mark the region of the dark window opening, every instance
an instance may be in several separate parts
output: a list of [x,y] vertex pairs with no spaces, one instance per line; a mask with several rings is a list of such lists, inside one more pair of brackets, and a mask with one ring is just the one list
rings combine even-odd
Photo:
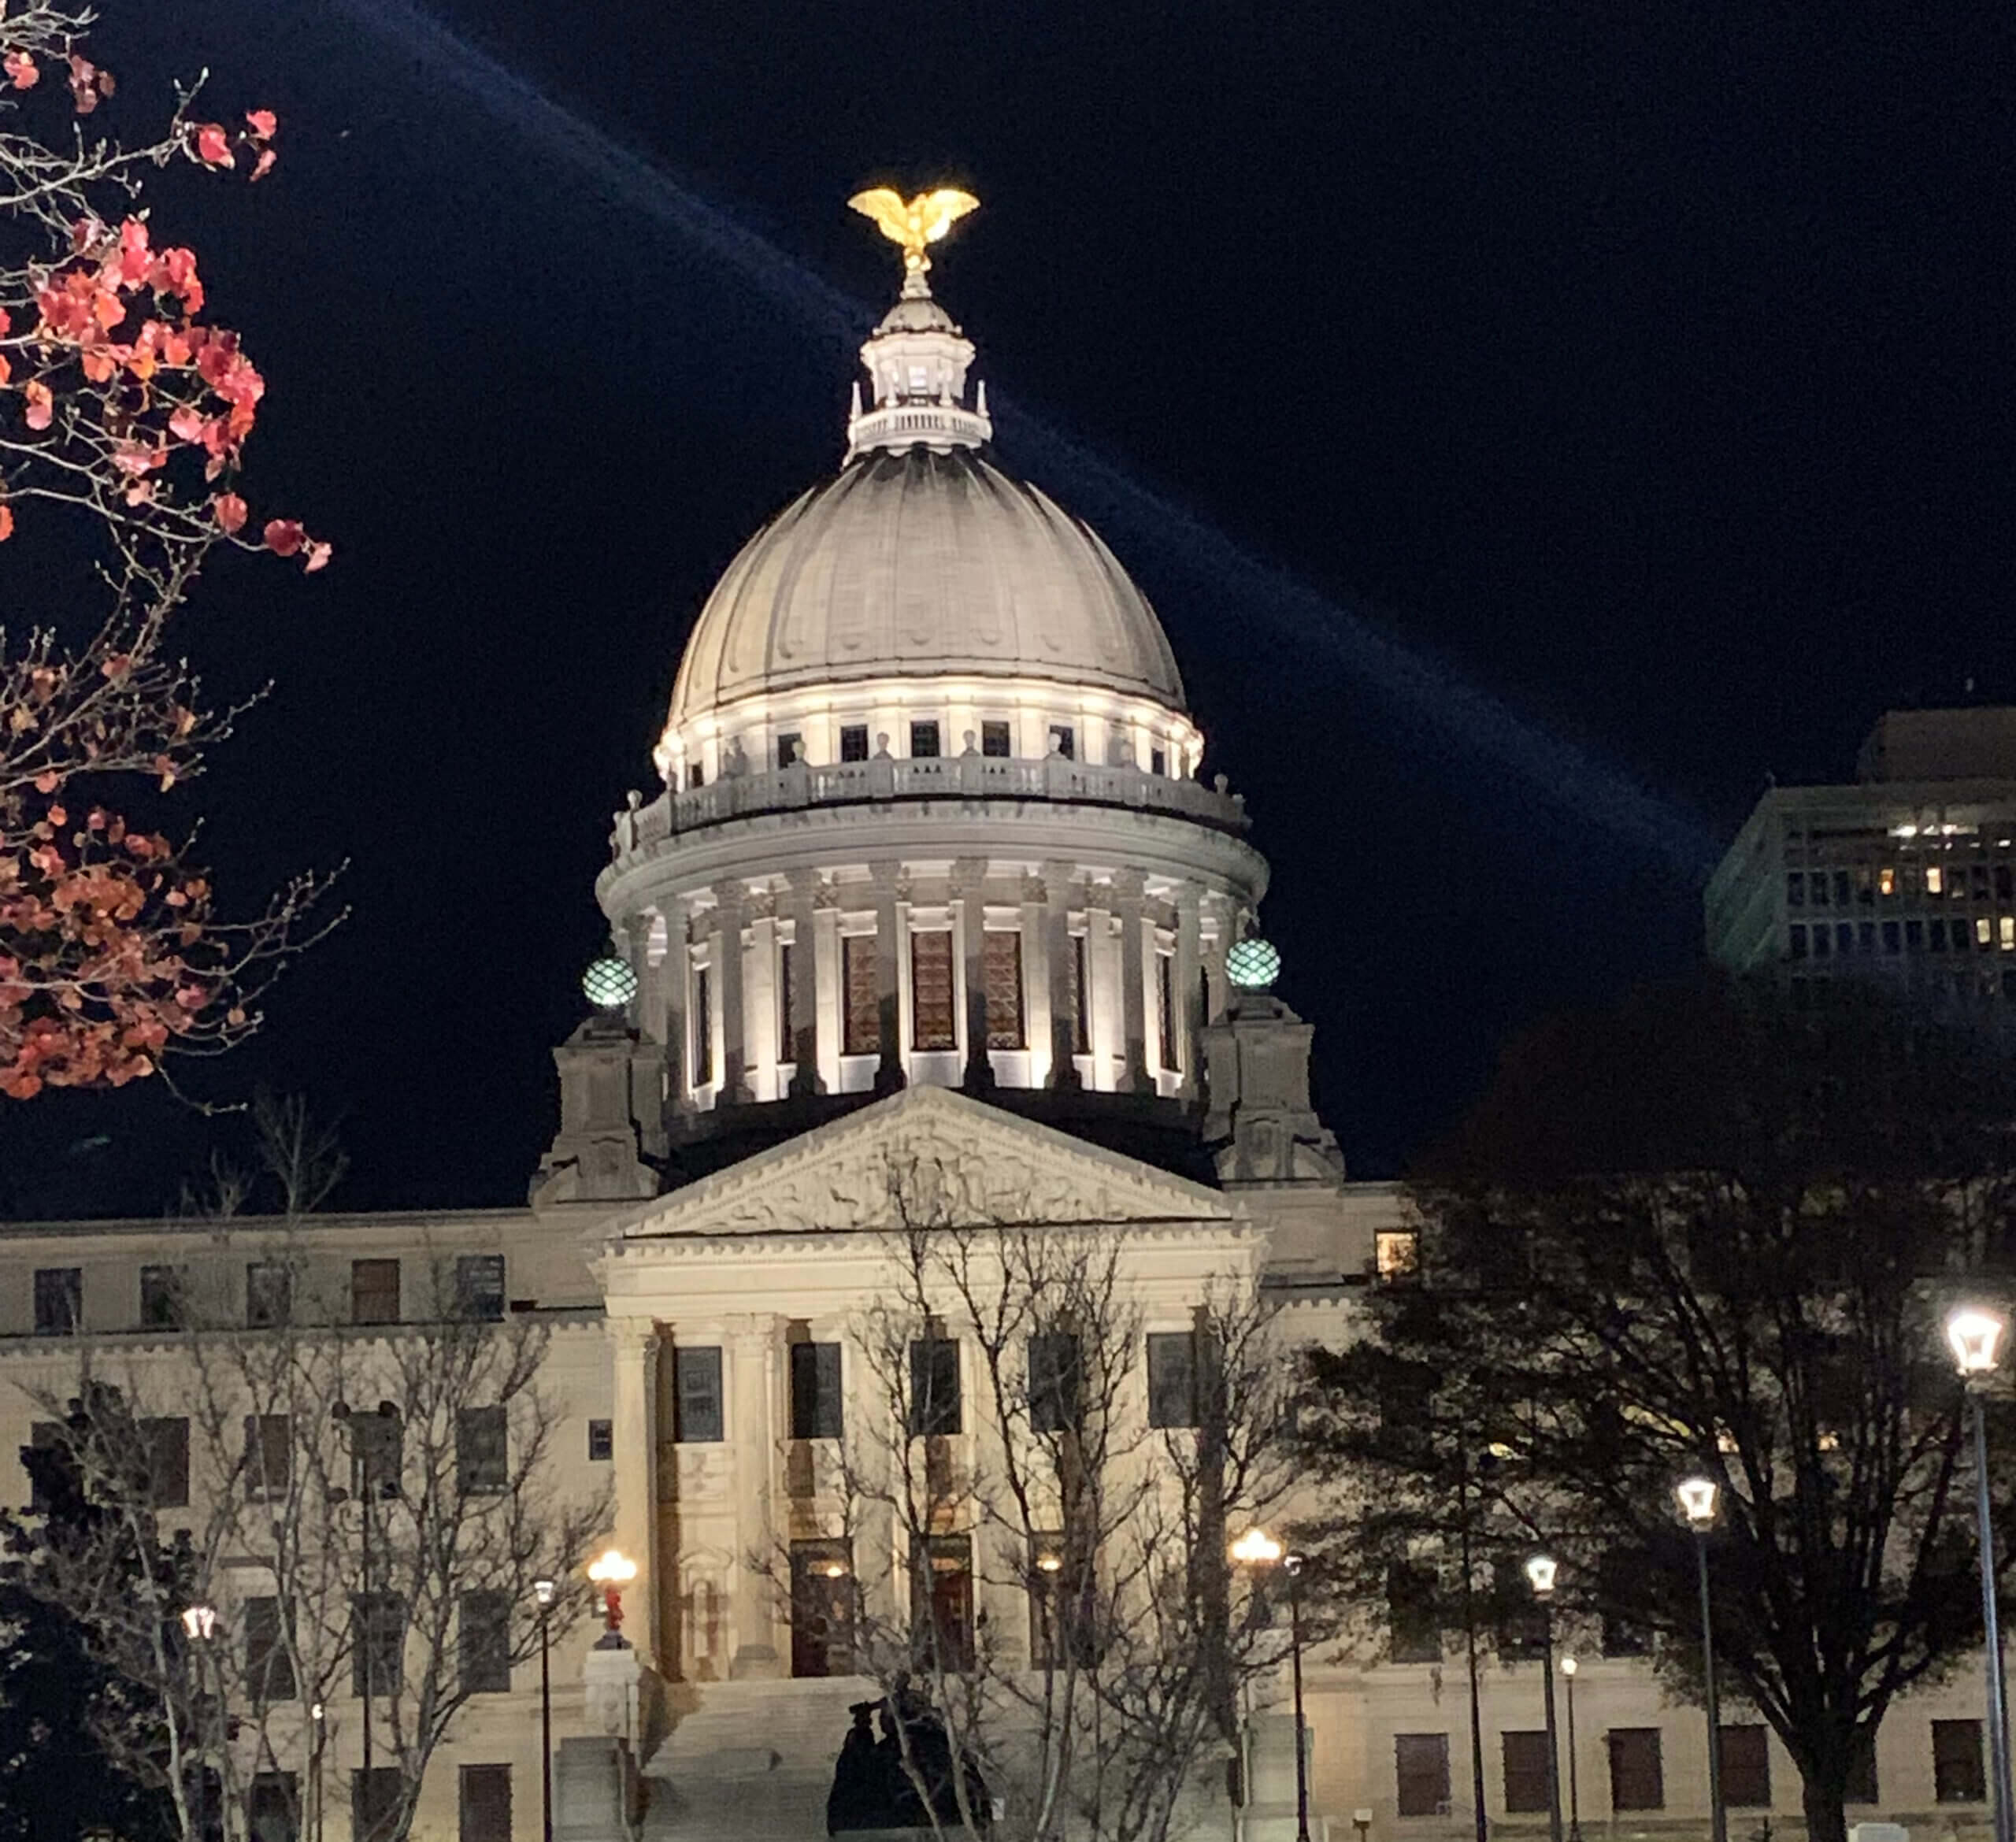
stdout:
[[497,1405],[461,1408],[457,1414],[457,1466],[460,1488],[465,1495],[498,1494],[507,1489],[509,1481],[507,1417],[505,1406]]
[[1051,752],[1067,760],[1075,759],[1075,732],[1073,727],[1067,725],[1051,725],[1049,730]]
[[458,1317],[465,1319],[487,1321],[501,1321],[505,1314],[506,1286],[506,1262],[503,1255],[458,1255],[455,1263],[454,1302]]
[[402,1684],[406,1620],[405,1603],[398,1595],[384,1592],[369,1592],[354,1595],[352,1603],[352,1692],[360,1697],[368,1691],[376,1696],[397,1692]]
[[399,1495],[403,1457],[403,1422],[396,1410],[384,1412],[388,1403],[381,1403],[380,1410],[350,1410],[345,1418],[350,1447],[351,1492],[361,1500],[387,1500]]
[[511,1767],[507,1764],[470,1764],[459,1767],[458,1842],[512,1842]]
[[248,1829],[250,1842],[298,1842],[300,1807],[296,1775],[290,1771],[262,1770],[254,1774],[250,1788],[247,1809]]
[[1725,1725],[1719,1729],[1721,1781],[1725,1803],[1730,1807],[1769,1808],[1772,1801],[1767,1730],[1762,1724]]
[[776,739],[776,765],[780,769],[789,768],[798,761],[802,746],[802,736],[796,732],[788,732],[778,736]]
[[139,1284],[139,1325],[145,1329],[171,1329],[184,1327],[185,1277],[181,1269],[173,1266],[151,1265],[141,1267]]
[[926,1666],[941,1671],[957,1672],[971,1670],[973,1662],[973,1595],[969,1537],[961,1535],[928,1537],[913,1558],[913,1640]]
[[880,1010],[876,937],[870,935],[849,935],[841,940],[843,984],[843,1052],[849,1054],[873,1054],[879,1047]]
[[1021,957],[1021,936],[1019,932],[998,930],[984,933],[987,1046],[989,1049],[1017,1050],[1027,1047]]
[[352,1322],[360,1325],[395,1324],[400,1321],[400,1262],[397,1258],[355,1259],[351,1265]]
[[1195,1427],[1199,1422],[1198,1407],[1197,1342],[1194,1332],[1151,1333],[1147,1339],[1147,1360],[1150,1425],[1157,1429]]
[[404,1794],[404,1773],[395,1766],[352,1771],[352,1842],[384,1842],[394,1833]]
[[1410,1734],[1395,1734],[1396,1814],[1403,1817],[1445,1815],[1450,1809],[1450,1781],[1448,1737],[1446,1733]]
[[1659,1729],[1611,1729],[1607,1734],[1612,1806],[1614,1810],[1662,1810],[1664,1807],[1662,1766]]
[[1063,1432],[1078,1426],[1081,1399],[1082,1355],[1080,1337],[1069,1332],[1052,1332],[1032,1336],[1028,1344],[1028,1391],[1031,1428],[1038,1432]]
[[806,1342],[792,1344],[789,1348],[791,1436],[795,1439],[839,1438],[843,1432],[841,1347],[839,1344]]
[[291,1481],[291,1420],[287,1414],[246,1415],[245,1418],[246,1464],[249,1493],[256,1497],[270,1499],[286,1496]]
[[692,1085],[696,1088],[707,1085],[714,1080],[714,1054],[711,1010],[710,969],[697,966],[692,973],[692,998],[691,1017]]
[[1550,1807],[1545,1731],[1505,1731],[1502,1735],[1504,1807],[1507,1814],[1543,1813]]
[[1986,1792],[1981,1743],[1981,1722],[1975,1720],[1951,1720],[1932,1722],[1936,1800],[1940,1803],[1984,1802]]
[[687,787],[689,790],[698,790],[705,785],[705,772],[703,765],[697,761],[689,765],[687,777]]
[[278,1598],[265,1596],[246,1599],[243,1607],[246,1686],[256,1703],[269,1706],[295,1699],[297,1695],[295,1677]]
[[839,758],[842,762],[863,762],[869,758],[868,727],[864,725],[842,725],[839,732]]
[[844,1540],[794,1540],[790,1549],[791,1609],[791,1674],[799,1678],[842,1676],[852,1673],[854,1661],[854,1584],[849,1546]]
[[946,928],[911,934],[913,1047],[919,1051],[947,1051],[957,1047],[952,934]]
[[1011,736],[1010,722],[1003,721],[983,721],[981,726],[981,754],[986,757],[1004,758],[1011,755]]
[[39,1336],[73,1335],[80,1328],[81,1321],[82,1269],[76,1268],[37,1269],[33,1276],[35,1333]]
[[613,1422],[606,1419],[591,1419],[587,1423],[587,1459],[592,1462],[612,1462],[613,1451]]
[[940,755],[939,725],[936,721],[917,721],[910,725],[910,753],[913,758],[936,758]]
[[795,1022],[793,1011],[794,943],[784,941],[778,947],[777,973],[778,1059],[784,1063],[795,1062],[797,1052]]
[[462,1688],[465,1693],[508,1693],[511,1688],[510,1595],[495,1589],[462,1592],[459,1604],[459,1661]]
[[1158,1047],[1161,1068],[1166,1072],[1176,1072],[1179,1067],[1178,1017],[1174,984],[1174,962],[1173,955],[1159,953],[1156,957],[1156,985],[1158,1003]]
[[293,1269],[284,1262],[258,1262],[248,1263],[246,1269],[246,1324],[252,1328],[277,1328],[291,1321]]
[[1083,932],[1072,936],[1073,970],[1073,1040],[1074,1054],[1089,1054],[1088,937]]
[[146,1453],[150,1504],[156,1509],[186,1507],[189,1503],[189,1421],[180,1416],[140,1419],[137,1426]]
[[1155,776],[1166,776],[1167,770],[1167,758],[1166,751],[1159,747],[1151,749],[1150,759],[1150,772]]
[[673,1440],[681,1444],[718,1443],[724,1440],[721,1349],[717,1346],[676,1347],[674,1352],[675,1408]]
[[908,1404],[908,1430],[912,1436],[928,1436],[958,1434],[963,1429],[958,1342],[939,1336],[913,1340],[910,1346],[910,1397]]

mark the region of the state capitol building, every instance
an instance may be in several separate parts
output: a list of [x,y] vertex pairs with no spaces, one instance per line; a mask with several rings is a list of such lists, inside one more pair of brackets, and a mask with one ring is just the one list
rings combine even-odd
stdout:
[[[1175,1476],[1198,1440],[1201,1322],[1245,1298],[1262,1310],[1284,1377],[1297,1346],[1347,1339],[1366,1290],[1407,1273],[1413,1241],[1396,1187],[1355,1182],[1308,1088],[1311,1030],[1289,1006],[1296,979],[1261,937],[1266,817],[1214,775],[1166,635],[1119,558],[996,454],[973,343],[930,291],[919,245],[896,301],[864,345],[839,469],[780,510],[732,562],[691,626],[662,733],[644,738],[659,780],[620,811],[596,891],[612,945],[586,980],[590,1014],[557,1050],[561,1113],[522,1209],[174,1225],[132,1220],[15,1224],[0,1232],[0,1451],[46,1442],[49,1399],[76,1384],[80,1357],[128,1377],[172,1455],[185,1298],[253,1338],[271,1321],[276,1262],[359,1347],[390,1349],[432,1316],[443,1270],[480,1316],[539,1325],[551,1494],[607,1507],[596,1541],[631,1560],[619,1649],[593,1614],[570,1618],[549,1656],[555,1832],[565,1842],[795,1842],[827,1835],[854,1710],[887,1692],[856,1624],[917,1607],[952,1655],[987,1655],[1003,1681],[1043,1664],[1043,1575],[1057,1572],[1039,1502],[1005,1560],[1002,1515],[959,1500],[1005,1462],[999,1347],[958,1285],[932,1291],[919,1245],[1029,1232],[1101,1247],[1126,1337],[1112,1410],[1164,1443]],[[1337,1842],[1436,1842],[1476,1833],[1473,1782],[1497,1833],[1545,1833],[1540,1665],[1508,1647],[1484,1666],[1477,1773],[1461,1654],[1398,1633],[1375,1606],[1304,1659],[1309,1833]],[[1577,1774],[1581,1829],[1610,1836],[1701,1835],[1707,1799],[1699,1711],[1667,1700],[1644,1662],[1577,1632]],[[414,1836],[533,1842],[543,1834],[539,1659],[521,1643],[455,1713],[414,1812]],[[1172,1834],[1288,1842],[1297,1833],[1294,1727],[1284,1645],[1273,1647],[1188,1761]],[[395,1740],[348,1667],[241,1775],[272,1787],[261,1835],[346,1842]],[[1907,1700],[1884,1726],[1867,1809],[1935,1836],[1982,1824],[1978,1709],[1961,1687]],[[1797,1774],[1758,1715],[1725,1707],[1725,1789],[1739,1838],[1799,1820]],[[893,1418],[928,1451],[928,1503],[914,1529],[863,1484],[861,1447]],[[258,1551],[219,1552],[208,1581],[224,1644],[244,1644],[276,1589]],[[186,1422],[156,1495],[163,1532],[202,1523],[205,1480]],[[1214,1530],[1293,1523],[1293,1492],[1219,1503]],[[1020,1786],[1000,1773],[985,1790],[1002,1836],[1022,1834]],[[261,1424],[272,1463],[315,1429]],[[9,1461],[0,1493],[28,1508],[29,1479]],[[906,1304],[910,1366],[884,1358]]]

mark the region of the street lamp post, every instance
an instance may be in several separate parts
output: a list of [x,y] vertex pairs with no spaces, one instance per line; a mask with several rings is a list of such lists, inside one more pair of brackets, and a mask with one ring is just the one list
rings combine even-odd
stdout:
[[543,1842],[553,1842],[551,1704],[550,1680],[549,1613],[557,1593],[557,1582],[544,1577],[533,1582],[533,1590],[538,1608],[540,1649],[540,1691],[542,1745],[541,1777]]
[[1695,1540],[1707,1731],[1709,1788],[1713,1842],[1727,1842],[1727,1824],[1721,1791],[1718,1699],[1713,1646],[1707,1536],[1715,1517],[1718,1487],[1711,1479],[1699,1475],[1688,1478],[1677,1487],[1676,1495]]
[[1527,1577],[1541,1612],[1542,1625],[1544,1696],[1550,1842],[1562,1842],[1562,1834],[1555,1698],[1553,1676],[1551,1603],[1558,1564],[1548,1555],[1534,1555],[1525,1562]]
[[214,1606],[200,1603],[187,1607],[180,1615],[183,1629],[191,1645],[195,1679],[195,1710],[198,1734],[195,1822],[198,1836],[207,1836],[210,1817],[209,1790],[209,1722],[204,1716],[207,1697],[204,1666],[216,1629],[217,1614]]
[[324,1704],[319,1700],[312,1703],[309,1711],[313,1732],[311,1768],[313,1818],[312,1832],[314,1842],[322,1842],[324,1791],[324,1775],[326,1710]]
[[627,1642],[620,1634],[622,1620],[621,1592],[624,1587],[637,1577],[638,1565],[613,1547],[604,1551],[587,1569],[588,1578],[603,1592],[606,1627],[603,1636],[598,1640],[597,1648],[626,1648]]
[[2007,1327],[2001,1316],[1977,1306],[1965,1306],[1951,1312],[1946,1322],[1947,1336],[1966,1391],[1973,1451],[1980,1570],[1986,1651],[1986,1681],[1991,1762],[1995,1780],[1994,1825],[1996,1842],[2011,1842],[2016,1814],[2013,1806],[2005,1673],[1999,1625],[1984,1409],[1985,1389],[1999,1365],[1999,1347]]
[[1572,1654],[1562,1659],[1560,1666],[1566,1688],[1569,1801],[1569,1842],[1581,1842],[1579,1815],[1579,1785],[1577,1749],[1574,1689],[1578,1666],[1577,1659]]
[[1306,1731],[1304,1716],[1299,1577],[1304,1558],[1285,1551],[1281,1544],[1260,1527],[1247,1529],[1230,1547],[1231,1558],[1242,1564],[1263,1567],[1282,1563],[1288,1577],[1291,1622],[1291,1644],[1297,1803],[1297,1842],[1310,1842]]

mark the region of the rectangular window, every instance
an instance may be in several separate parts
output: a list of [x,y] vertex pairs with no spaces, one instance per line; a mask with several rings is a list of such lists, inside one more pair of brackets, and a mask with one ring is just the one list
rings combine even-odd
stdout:
[[1788,906],[1795,907],[1803,906],[1805,900],[1805,876],[1803,871],[1794,870],[1786,873],[1786,902]]
[[454,1306],[458,1318],[482,1321],[500,1321],[505,1315],[506,1292],[506,1262],[504,1255],[487,1254],[458,1255],[455,1264]]
[[714,1080],[714,1055],[711,1010],[710,972],[703,966],[693,969],[690,1014],[691,1085],[696,1088],[710,1084]]
[[842,726],[839,731],[839,759],[843,763],[866,762],[869,758],[869,732],[866,725],[849,725]]
[[296,1775],[291,1772],[268,1770],[255,1773],[250,1785],[247,1813],[250,1842],[298,1842],[300,1804]]
[[850,1055],[876,1053],[880,1040],[880,1003],[876,937],[871,935],[847,935],[841,941],[843,986],[843,1051]]
[[1073,1008],[1072,1020],[1073,1052],[1079,1054],[1090,1053],[1088,974],[1088,946],[1087,936],[1082,932],[1072,936],[1073,972]]
[[1151,1333],[1147,1337],[1147,1363],[1150,1425],[1155,1428],[1195,1427],[1199,1423],[1196,1336],[1193,1331]]
[[358,1499],[387,1500],[399,1495],[403,1455],[403,1425],[398,1413],[365,1410],[350,1412],[345,1420],[350,1441],[351,1466],[350,1490]]
[[912,1436],[924,1436],[958,1434],[963,1429],[958,1341],[955,1340],[934,1336],[915,1340],[910,1345],[910,1396],[908,1405],[908,1430]]
[[141,1418],[137,1427],[145,1448],[148,1464],[150,1504],[156,1509],[187,1507],[189,1502],[189,1421],[184,1417]]
[[463,1592],[460,1596],[458,1611],[459,1662],[462,1690],[465,1693],[508,1693],[511,1688],[510,1595],[505,1591],[481,1590]]
[[1027,1047],[1021,955],[1022,939],[1019,931],[992,930],[983,934],[988,1048],[1017,1051]]
[[947,928],[913,932],[911,938],[913,1047],[919,1051],[947,1051],[957,1047],[952,934]]
[[717,1346],[680,1346],[674,1350],[675,1414],[673,1439],[681,1444],[718,1443],[724,1439],[721,1349]]
[[404,1792],[404,1775],[398,1766],[380,1766],[352,1772],[352,1842],[384,1842],[395,1833]]
[[910,752],[912,758],[936,758],[940,755],[939,726],[936,721],[917,721],[910,725]]
[[844,1540],[792,1541],[790,1550],[791,1606],[791,1673],[794,1677],[810,1678],[842,1676],[853,1673],[854,1586],[849,1546]]
[[182,1269],[174,1266],[150,1265],[141,1267],[139,1280],[139,1326],[146,1329],[170,1329],[183,1328],[185,1279]]
[[1075,759],[1075,730],[1071,725],[1050,725],[1048,732],[1051,753],[1067,760]]
[[[1923,950],[1925,944],[1925,923],[1918,917],[1907,918],[1904,924],[1906,949],[1909,952],[1917,952]],[[1942,925],[1936,921],[1932,924],[1936,928]]]
[[1154,776],[1162,777],[1166,776],[1166,752],[1162,747],[1151,747],[1150,753],[1150,772]]
[[58,1451],[65,1446],[65,1429],[58,1422],[37,1421],[32,1423],[28,1447],[23,1451],[24,1468],[28,1470],[31,1487],[31,1510],[44,1514],[52,1507],[50,1492],[45,1486],[39,1467],[28,1464],[28,1454]]
[[1810,903],[1815,906],[1829,906],[1829,886],[1827,877],[1824,872],[1816,870],[1812,873],[1808,886]]
[[1375,1233],[1375,1262],[1377,1277],[1382,1283],[1390,1284],[1417,1277],[1419,1269],[1419,1235],[1414,1230],[1384,1230]]
[[1005,721],[983,721],[981,726],[981,752],[984,757],[1006,758],[1012,754],[1010,723]]
[[33,1279],[35,1333],[38,1336],[73,1335],[81,1325],[82,1270],[78,1267],[35,1269]]
[[841,1347],[836,1343],[806,1342],[793,1343],[789,1348],[791,1436],[795,1439],[839,1438],[843,1432]]
[[704,786],[706,776],[703,764],[697,761],[690,765],[687,773],[687,787],[689,790],[698,790]]
[[1174,961],[1173,954],[1158,953],[1155,957],[1158,1013],[1159,1065],[1164,1071],[1173,1073],[1179,1069],[1180,1060],[1177,1036],[1177,1008],[1174,990]]
[[1447,1814],[1451,1807],[1448,1736],[1446,1733],[1399,1733],[1395,1736],[1396,1782],[1396,1814],[1403,1818]]
[[1924,873],[1925,890],[1928,894],[1936,895],[1941,894],[1943,890],[1943,867],[1936,865],[1925,866]]
[[1807,936],[1805,926],[1800,924],[1792,924],[1788,929],[1788,957],[1795,960],[1802,960],[1807,957]]
[[1434,1567],[1427,1562],[1402,1562],[1388,1568],[1387,1586],[1390,1657],[1394,1662],[1439,1662],[1443,1656],[1437,1579]]
[[1081,1351],[1080,1337],[1069,1332],[1050,1332],[1030,1336],[1028,1346],[1028,1388],[1031,1428],[1036,1432],[1062,1432],[1078,1426],[1081,1393]]
[[1936,1800],[1940,1803],[1984,1802],[1986,1793],[1981,1743],[1981,1722],[1975,1720],[1947,1720],[1932,1722]]
[[1992,924],[1989,917],[1984,916],[1977,918],[1974,924],[1976,943],[1982,949],[1988,949],[1992,944]]
[[1845,868],[1833,871],[1833,901],[1836,906],[1849,906],[1851,901],[1850,873]]
[[276,1328],[288,1324],[291,1318],[293,1273],[291,1266],[283,1261],[250,1262],[246,1267],[246,1324],[250,1328]]
[[1895,865],[1884,865],[1877,870],[1877,890],[1880,895],[1884,898],[1894,897],[1897,892],[1897,873]]
[[1853,952],[1855,930],[1853,924],[1846,922],[1836,923],[1836,944],[1838,954],[1845,956]]
[[1660,1729],[1655,1728],[1611,1729],[1606,1736],[1609,1755],[1612,1809],[1618,1811],[1662,1809],[1665,1807]]
[[1732,1807],[1769,1808],[1772,1802],[1767,1729],[1762,1724],[1723,1725],[1719,1729],[1721,1780],[1725,1804]]
[[606,1462],[613,1461],[613,1422],[607,1419],[591,1419],[587,1423],[587,1459],[592,1462]]
[[795,1062],[797,1051],[795,1021],[793,1013],[794,945],[788,942],[779,943],[776,973],[778,1033],[777,1057],[780,1062]]
[[396,1258],[354,1259],[351,1265],[352,1320],[355,1325],[395,1324],[400,1321],[400,1262]]
[[376,1695],[395,1692],[402,1684],[406,1616],[405,1602],[399,1596],[384,1592],[355,1594],[352,1602],[352,1693],[361,1696],[368,1691]]
[[293,1666],[282,1621],[280,1602],[276,1597],[264,1596],[247,1599],[243,1606],[246,1688],[257,1703],[268,1706],[296,1699],[297,1690]]
[[1885,921],[1881,925],[1884,950],[1886,954],[1896,954],[1902,951],[1903,946],[1903,936],[1900,924],[1895,921]]
[[459,1488],[465,1495],[497,1494],[506,1490],[509,1481],[507,1415],[505,1406],[496,1405],[459,1408],[456,1416],[457,1466]]
[[1546,1812],[1550,1807],[1545,1731],[1504,1731],[1502,1738],[1505,1810],[1508,1814]]
[[932,1536],[922,1542],[913,1558],[913,1640],[926,1666],[947,1672],[971,1670],[973,1659],[973,1596],[970,1540],[965,1535]]
[[776,765],[779,769],[788,769],[797,762],[802,751],[802,736],[797,732],[787,732],[776,737]]
[[291,1470],[291,1418],[285,1414],[246,1415],[244,1419],[246,1467],[250,1494],[258,1498],[284,1498],[290,1489]]
[[459,1768],[458,1842],[512,1842],[511,1766],[508,1764],[465,1764]]

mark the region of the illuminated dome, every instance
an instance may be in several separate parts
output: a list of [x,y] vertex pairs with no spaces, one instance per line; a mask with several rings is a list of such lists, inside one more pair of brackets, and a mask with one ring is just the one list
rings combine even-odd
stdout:
[[1170,647],[1149,604],[1099,538],[1033,487],[1011,477],[969,447],[940,451],[921,443],[901,451],[877,447],[858,456],[838,477],[802,495],[745,547],[708,599],[687,647],[674,690],[669,721],[676,728],[749,696],[863,679],[917,676],[1035,677],[1107,689],[1183,710],[1184,691]]

